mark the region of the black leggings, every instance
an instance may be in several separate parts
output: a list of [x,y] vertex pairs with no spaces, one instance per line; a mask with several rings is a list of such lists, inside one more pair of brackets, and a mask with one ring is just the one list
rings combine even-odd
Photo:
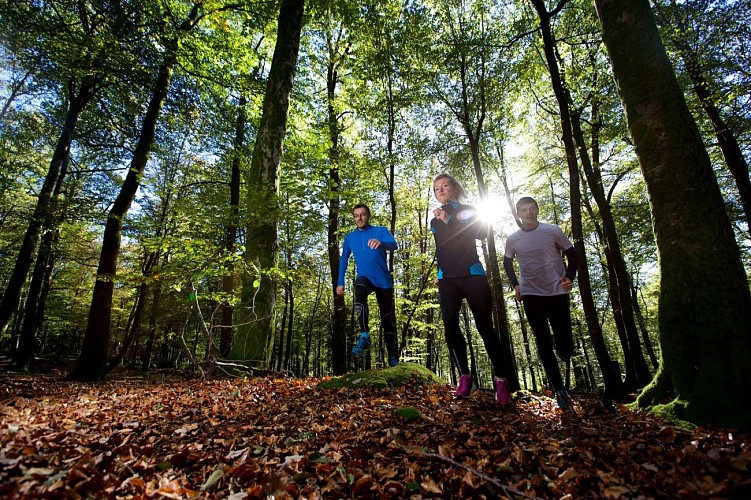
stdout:
[[[564,385],[554,351],[553,337],[555,341],[555,349],[562,360],[569,360],[573,353],[573,343],[570,313],[569,294],[563,294],[554,296],[546,296],[526,295],[522,297],[525,313],[536,339],[538,354],[545,370],[547,376],[556,391],[563,389]],[[548,322],[552,328],[553,336],[551,334]]]
[[444,326],[446,342],[451,355],[462,374],[470,374],[467,356],[466,340],[460,328],[460,314],[462,302],[465,298],[473,314],[478,332],[483,340],[488,355],[493,366],[495,376],[503,378],[506,374],[502,366],[500,341],[498,334],[494,331],[492,319],[492,294],[486,276],[471,276],[459,278],[445,278],[439,281],[439,299]]
[[373,286],[367,278],[361,276],[356,278],[355,283],[355,310],[360,326],[361,332],[369,332],[369,319],[368,296],[371,293],[375,293],[380,313],[381,325],[383,329],[388,355],[393,357],[397,354],[395,329],[392,312],[394,300],[394,292],[393,288],[382,288]]

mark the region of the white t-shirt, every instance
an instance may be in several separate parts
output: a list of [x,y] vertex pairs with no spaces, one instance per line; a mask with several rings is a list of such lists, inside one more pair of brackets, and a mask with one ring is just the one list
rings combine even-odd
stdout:
[[507,238],[505,250],[505,256],[512,259],[516,257],[519,263],[520,277],[519,281],[522,295],[529,295],[550,296],[568,293],[562,287],[559,281],[565,274],[565,266],[562,258],[561,252],[574,246],[558,226],[540,223],[535,229],[528,231],[518,230]]

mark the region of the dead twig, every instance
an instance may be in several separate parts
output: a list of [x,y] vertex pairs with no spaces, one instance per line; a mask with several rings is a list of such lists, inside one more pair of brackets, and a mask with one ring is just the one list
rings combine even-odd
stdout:
[[407,452],[416,454],[442,461],[463,469],[473,474],[496,487],[508,495],[513,496],[530,499],[539,499],[539,497],[532,496],[503,484],[496,479],[480,471],[448,457],[439,454],[427,452],[421,447],[417,446],[409,446],[396,442]]

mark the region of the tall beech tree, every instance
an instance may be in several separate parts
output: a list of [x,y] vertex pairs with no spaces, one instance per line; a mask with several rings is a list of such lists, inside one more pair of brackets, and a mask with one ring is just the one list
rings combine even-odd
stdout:
[[69,81],[66,118],[57,143],[45,180],[39,193],[36,207],[30,221],[15,263],[13,272],[0,302],[0,333],[4,333],[9,321],[19,304],[21,296],[21,291],[31,267],[42,232],[42,228],[46,220],[52,218],[51,209],[53,202],[54,190],[59,178],[64,177],[66,173],[67,159],[74,136],[74,131],[81,113],[86,105],[96,93],[100,83],[100,75],[86,75],[79,79],[73,79]]
[[172,72],[177,62],[180,38],[193,29],[201,19],[201,4],[194,3],[187,16],[177,27],[175,34],[170,35],[165,41],[163,59],[154,82],[152,94],[143,120],[139,137],[126,177],[108,215],[103,236],[102,247],[88,320],[87,327],[80,355],[73,370],[68,376],[73,380],[100,380],[105,376],[107,356],[111,334],[112,301],[119,254],[123,221],[130,207],[140,183],[153,143],[161,109],[169,90]]
[[[227,255],[232,255],[237,247],[238,224],[240,201],[241,173],[242,154],[246,148],[245,129],[247,117],[247,100],[244,94],[240,96],[237,106],[237,114],[235,124],[235,132],[231,157],[230,190],[229,212],[224,231],[224,248]],[[222,305],[220,330],[219,351],[222,356],[226,357],[230,354],[234,339],[233,332],[233,318],[234,308],[228,301]],[[228,260],[226,273],[222,278],[222,290],[228,297],[233,294],[235,286],[234,279],[234,264]]]
[[241,294],[241,303],[236,309],[237,318],[235,339],[229,358],[259,364],[266,367],[270,361],[275,332],[274,308],[276,299],[277,280],[275,275],[278,259],[277,229],[279,217],[279,173],[289,105],[289,99],[297,63],[303,19],[304,0],[283,0],[280,7],[276,45],[266,86],[262,114],[256,138],[248,179],[248,215],[246,253],[245,258],[249,271],[244,277]]
[[670,397],[669,410],[696,423],[751,428],[751,371],[747,370],[748,354],[751,350],[751,295],[737,244],[708,155],[665,51],[647,0],[594,0],[603,36],[649,195],[660,267],[659,328],[662,357],[659,372],[637,400],[641,406],[655,405]]
[[[446,3],[439,5],[441,28],[437,33],[442,43],[435,46],[429,56],[443,63],[434,68],[433,81],[431,85],[432,95],[446,107],[457,122],[464,136],[472,165],[472,172],[477,184],[480,200],[489,197],[481,157],[486,121],[493,112],[498,112],[503,94],[505,79],[502,53],[496,48],[503,45],[499,40],[499,27],[493,24],[491,12],[492,5],[482,0],[474,2],[468,2],[457,8]],[[500,339],[502,361],[509,371],[508,380],[513,391],[519,388],[505,302],[503,298],[503,280],[501,276],[494,234],[491,227],[486,238],[487,251],[485,260],[493,293],[494,324]]]
[[[322,39],[322,66],[326,73],[325,78],[326,91],[325,96],[325,124],[328,142],[328,173],[325,179],[328,210],[326,228],[326,250],[329,265],[330,291],[332,297],[331,354],[331,366],[334,374],[339,375],[347,372],[347,314],[344,296],[337,295],[335,291],[337,285],[340,260],[339,236],[342,204],[342,164],[346,157],[341,135],[345,128],[343,106],[340,96],[343,75],[345,74],[353,42],[348,23],[336,15],[348,19],[347,5],[342,5],[340,9],[327,10],[321,21],[320,35]],[[369,352],[365,359],[369,361]]]
[[44,225],[54,220],[51,208],[54,203],[54,191],[59,179],[65,177],[69,163],[69,157],[79,120],[84,110],[103,89],[123,78],[120,72],[123,68],[136,65],[127,50],[114,50],[113,46],[134,48],[137,44],[145,23],[133,12],[140,12],[139,4],[108,6],[95,1],[82,3],[60,0],[41,4],[27,1],[9,2],[2,5],[0,15],[10,29],[9,36],[21,45],[18,58],[32,70],[34,78],[42,88],[50,88],[59,95],[60,111],[63,115],[62,125],[47,173],[38,194],[36,206],[30,220],[11,275],[0,303],[0,333],[4,332],[12,315],[18,307],[22,289],[34,260]]
[[[53,194],[50,206],[51,210],[43,222],[41,239],[24,306],[23,320],[17,349],[13,356],[11,368],[17,371],[22,371],[28,368],[36,351],[36,338],[43,319],[47,294],[49,290],[52,271],[54,264],[54,247],[59,235],[59,227],[63,209],[61,195],[65,177],[59,176]],[[62,170],[67,171],[67,164]]]

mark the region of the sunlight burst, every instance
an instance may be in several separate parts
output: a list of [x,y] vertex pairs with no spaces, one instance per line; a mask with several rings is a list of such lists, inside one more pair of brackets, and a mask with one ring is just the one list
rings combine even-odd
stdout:
[[477,203],[476,207],[483,222],[493,225],[498,223],[509,216],[509,210],[508,206],[503,198],[492,194]]

